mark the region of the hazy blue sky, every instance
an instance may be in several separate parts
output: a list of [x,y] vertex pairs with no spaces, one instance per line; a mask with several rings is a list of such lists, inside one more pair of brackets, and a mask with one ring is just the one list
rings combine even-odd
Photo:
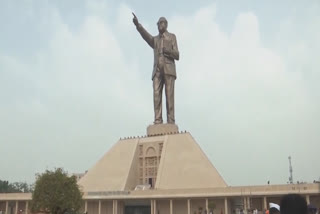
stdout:
[[277,0],[259,1],[254,0],[188,1],[179,0],[149,1],[135,0],[131,1],[99,0],[0,0],[0,180],[33,182],[35,173],[61,166],[69,172],[83,172],[91,167],[121,137],[145,135],[147,126],[153,122],[152,89],[151,75],[153,60],[153,53],[149,46],[142,40],[133,25],[131,11],[135,12],[142,24],[153,34],[157,33],[156,22],[160,16],[166,16],[169,22],[169,31],[176,34],[180,53],[180,60],[177,64],[176,99],[176,121],[180,128],[190,132],[229,185],[243,185],[266,184],[269,179],[272,184],[286,183],[289,177],[288,156],[292,156],[294,180],[311,182],[320,177],[320,12],[320,1]]

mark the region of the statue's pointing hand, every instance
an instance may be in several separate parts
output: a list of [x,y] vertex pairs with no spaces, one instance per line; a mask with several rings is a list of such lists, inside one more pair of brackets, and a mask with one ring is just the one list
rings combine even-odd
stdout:
[[138,19],[134,13],[132,12],[133,17],[134,15],[133,22],[135,25],[136,26],[140,25],[139,24]]

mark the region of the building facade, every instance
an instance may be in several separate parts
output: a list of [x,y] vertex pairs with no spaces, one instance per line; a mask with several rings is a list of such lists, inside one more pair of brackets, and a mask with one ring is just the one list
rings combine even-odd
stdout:
[[[121,139],[90,169],[80,179],[78,183],[84,194],[84,202],[81,212],[91,214],[205,214],[209,213],[216,214],[237,214],[243,209],[247,214],[256,209],[261,213],[270,208],[267,205],[271,202],[279,204],[282,196],[289,193],[297,193],[303,195],[308,203],[320,207],[320,183],[252,186],[229,187],[193,138],[190,133],[173,131],[178,129],[164,126],[156,129],[151,127],[151,131],[143,137]],[[12,193],[10,194],[0,194],[0,214],[30,214],[29,205],[32,195],[28,193]]]

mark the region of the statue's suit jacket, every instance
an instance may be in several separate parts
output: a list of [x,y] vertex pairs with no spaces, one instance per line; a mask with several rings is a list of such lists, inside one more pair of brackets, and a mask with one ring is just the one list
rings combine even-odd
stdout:
[[[175,60],[179,60],[179,53],[177,44],[176,37],[175,35],[166,31],[166,32],[163,33],[165,46],[167,47],[169,52],[168,54],[164,54],[164,73],[167,75],[171,75],[175,77],[176,79],[176,73]],[[142,26],[140,23],[137,27],[138,32],[140,33],[143,38],[149,45],[154,51],[154,62],[152,76],[152,81],[154,77],[157,70],[158,62],[159,62],[160,52],[162,52],[161,47],[161,40],[160,35],[154,36],[150,35]]]

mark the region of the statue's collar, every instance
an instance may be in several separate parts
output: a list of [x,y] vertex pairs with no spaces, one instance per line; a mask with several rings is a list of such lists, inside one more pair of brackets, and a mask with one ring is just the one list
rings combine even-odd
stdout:
[[162,37],[166,38],[168,35],[168,31],[166,31],[162,34],[159,34],[159,37],[162,38]]

